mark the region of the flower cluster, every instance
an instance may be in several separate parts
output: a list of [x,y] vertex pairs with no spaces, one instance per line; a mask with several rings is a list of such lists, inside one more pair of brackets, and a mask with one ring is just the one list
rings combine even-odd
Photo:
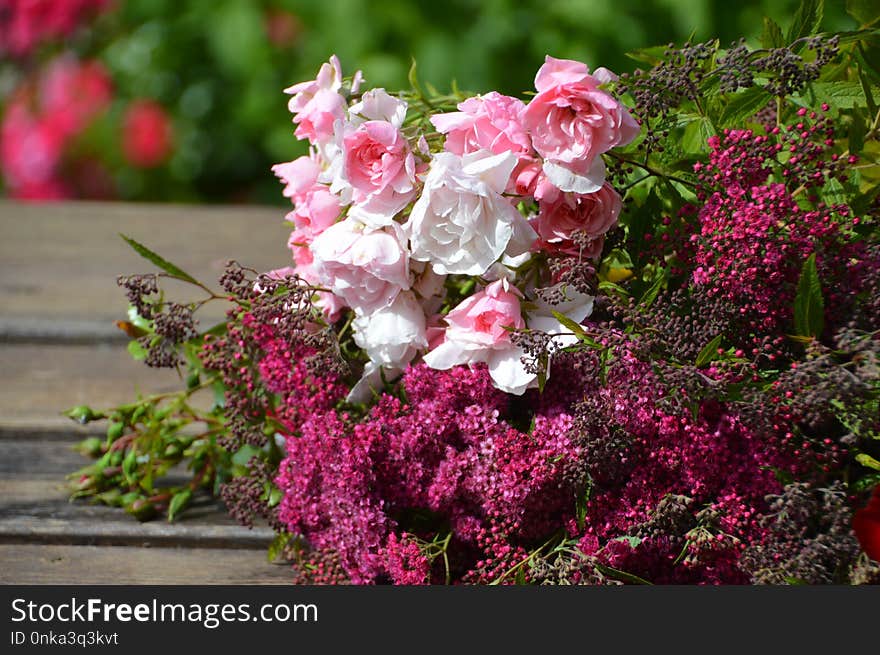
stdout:
[[[103,65],[97,61],[79,61],[71,57],[61,56],[52,62],[33,83],[21,86],[8,104],[0,125],[0,169],[10,191],[15,197],[24,198],[57,199],[70,195],[69,180],[63,173],[64,157],[73,140],[110,105],[112,93],[111,80]],[[83,174],[75,179],[90,186],[88,195],[102,195],[102,189],[97,188],[108,176],[93,166],[86,166]]]
[[54,0],[6,0],[0,11],[0,56],[7,55],[17,57],[25,57],[29,55],[44,42],[69,37],[84,20],[107,9],[111,0],[65,0],[61,2]]
[[[808,36],[809,26],[797,24],[788,48],[770,20],[761,52],[741,44],[722,52],[716,42],[668,48],[656,66],[618,81],[609,71],[547,56],[528,102],[494,92],[473,96],[363,90],[361,73],[345,79],[335,56],[310,80],[288,88],[295,135],[310,142],[309,155],[273,167],[291,203],[290,265],[259,276],[231,266],[220,281],[234,307],[222,329],[199,335],[183,307],[165,300],[159,284],[165,275],[185,279],[174,264],[158,275],[122,277],[144,345],[189,361],[191,385],[224,389],[224,404],[203,418],[217,444],[199,478],[214,475],[231,513],[246,526],[265,519],[279,534],[272,552],[290,556],[300,584],[489,584],[864,584],[879,580],[880,472],[880,246],[876,226],[879,125],[860,70],[826,65],[851,44]],[[621,103],[633,99],[638,122]],[[816,100],[798,93],[808,83]],[[81,482],[88,496],[96,477]]]
[[[294,207],[287,217],[294,228],[289,241],[297,274],[312,285],[326,289],[315,297],[330,322],[345,308],[353,312],[353,339],[368,357],[361,380],[352,390],[350,400],[364,400],[421,356],[430,367],[442,371],[461,364],[486,364],[497,388],[518,395],[538,384],[537,375],[523,366],[523,350],[511,340],[511,331],[529,327],[556,336],[566,332],[553,311],[579,323],[591,313],[593,297],[553,279],[547,260],[570,259],[573,264],[600,257],[605,234],[617,224],[623,202],[606,180],[603,153],[632,141],[640,130],[624,106],[604,88],[615,76],[603,68],[592,72],[582,63],[548,57],[535,78],[536,93],[529,103],[494,92],[462,99],[452,111],[409,114],[409,102],[380,88],[361,91],[361,73],[346,81],[334,56],[313,80],[288,87],[296,137],[310,141],[310,155],[273,167]],[[555,307],[542,300],[537,289],[559,285]]]

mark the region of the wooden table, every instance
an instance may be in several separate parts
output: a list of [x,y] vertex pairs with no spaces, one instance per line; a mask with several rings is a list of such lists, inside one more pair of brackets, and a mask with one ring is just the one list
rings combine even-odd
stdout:
[[[127,247],[117,234],[125,232],[212,286],[229,258],[263,271],[288,264],[283,209],[262,207],[221,207],[86,203],[24,204],[0,200],[0,369],[4,374],[0,390],[0,583],[45,584],[190,584],[287,583],[291,577],[288,566],[269,564],[265,553],[273,533],[265,527],[249,530],[234,524],[217,501],[204,496],[178,521],[170,524],[161,519],[141,524],[119,509],[67,501],[64,476],[88,462],[70,447],[89,433],[101,432],[101,425],[80,426],[61,414],[66,408],[85,403],[100,409],[133,399],[138,391],[151,393],[179,388],[174,371],[152,370],[130,359],[125,349],[127,339],[112,322],[125,317],[127,301],[115,281],[117,275],[156,270]],[[221,317],[219,308],[209,319]]]

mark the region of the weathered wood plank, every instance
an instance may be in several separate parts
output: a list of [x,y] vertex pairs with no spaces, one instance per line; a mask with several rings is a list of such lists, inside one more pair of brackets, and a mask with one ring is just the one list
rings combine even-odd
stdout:
[[[68,443],[52,440],[26,439],[19,440],[3,439],[0,443],[0,542],[126,545],[185,545],[196,547],[265,549],[274,535],[270,529],[258,526],[250,530],[235,523],[225,511],[221,503],[204,493],[197,495],[191,507],[173,524],[161,519],[140,523],[119,509],[90,503],[84,500],[70,502],[64,477],[90,461],[70,449]],[[169,475],[169,484],[175,484],[175,478]]]
[[[227,260],[232,259],[262,271],[287,265],[290,259],[285,244],[290,230],[283,225],[284,208],[252,206],[192,206],[79,202],[39,204],[0,200],[0,339],[18,338],[41,331],[59,338],[66,334],[77,339],[90,332],[112,338],[114,320],[125,317],[127,302],[116,282],[116,275],[155,271],[155,267],[132,251],[117,235],[122,232],[141,242],[214,288]],[[222,317],[222,308],[206,313],[206,320]]]
[[[182,386],[177,372],[171,369],[152,369],[130,358],[123,345],[11,344],[0,343],[0,367],[7,382],[0,386],[0,430],[13,431],[17,429],[40,428],[73,432],[78,425],[61,413],[72,407],[85,404],[99,410],[135,400],[139,391],[145,395],[179,390]],[[211,404],[210,396],[206,393],[197,406],[205,407]]]
[[284,564],[269,564],[265,557],[251,551],[204,549],[114,547],[0,544],[0,584],[288,584],[292,578],[290,567]]

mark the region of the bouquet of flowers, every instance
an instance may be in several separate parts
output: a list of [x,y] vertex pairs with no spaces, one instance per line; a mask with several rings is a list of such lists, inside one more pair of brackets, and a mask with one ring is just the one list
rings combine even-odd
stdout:
[[[309,140],[310,154],[272,168],[291,203],[290,266],[259,273],[231,261],[216,292],[135,240],[128,243],[163,272],[119,278],[130,300],[131,353],[148,365],[185,368],[186,389],[103,411],[80,406],[69,413],[80,421],[108,419],[107,439],[82,443],[97,461],[73,476],[75,494],[122,506],[142,520],[164,511],[173,520],[202,486],[218,494],[241,523],[266,520],[278,533],[270,555],[292,560],[299,583],[866,583],[880,580],[880,244],[876,227],[880,78],[875,16],[859,17],[865,28],[846,34],[818,33],[822,3],[805,2],[786,32],[768,19],[759,49],[710,41],[640,51],[646,69],[623,75],[548,55],[527,101],[493,92],[478,95],[423,89],[412,69],[410,92],[365,88],[361,72],[345,78],[335,56],[311,80],[287,88],[297,138]],[[166,277],[191,282],[209,295],[190,305],[166,300],[161,285]],[[225,323],[200,332],[192,313],[208,300],[232,301]],[[156,480],[182,461],[194,472],[190,484],[164,488]],[[199,410],[190,398],[204,388],[215,391],[213,407]]]

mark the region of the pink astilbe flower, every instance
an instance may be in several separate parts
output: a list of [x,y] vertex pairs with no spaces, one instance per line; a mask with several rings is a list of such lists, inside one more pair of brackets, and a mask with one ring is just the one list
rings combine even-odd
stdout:
[[0,55],[7,54],[17,57],[27,57],[43,42],[66,38],[91,17],[104,11],[112,5],[111,0],[4,0],[3,11],[0,11]]

